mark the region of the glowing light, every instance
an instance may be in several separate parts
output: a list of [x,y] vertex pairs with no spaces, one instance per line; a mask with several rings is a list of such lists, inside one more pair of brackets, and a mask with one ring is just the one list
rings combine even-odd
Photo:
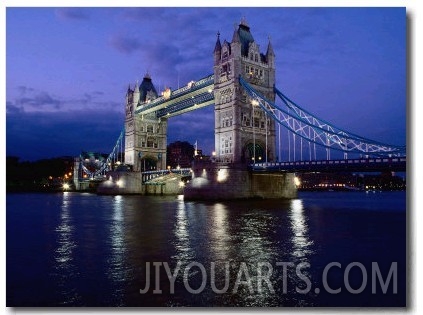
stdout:
[[204,168],[202,172],[201,177],[206,178],[207,178],[207,172],[205,168]]
[[120,179],[120,180],[117,181],[116,184],[118,187],[123,187],[124,183],[124,181]]
[[66,190],[67,190],[71,187],[70,186],[68,183],[64,183],[63,185],[63,189]]
[[253,101],[251,102],[253,106],[255,106],[259,105],[259,102],[258,101],[254,99],[255,100],[251,100]]
[[298,177],[294,177],[294,183],[297,187],[301,185],[301,183]]
[[179,183],[179,187],[181,188],[185,187],[185,183],[181,181]]
[[219,182],[223,182],[227,180],[228,174],[227,169],[219,169],[218,172],[217,177],[217,181]]

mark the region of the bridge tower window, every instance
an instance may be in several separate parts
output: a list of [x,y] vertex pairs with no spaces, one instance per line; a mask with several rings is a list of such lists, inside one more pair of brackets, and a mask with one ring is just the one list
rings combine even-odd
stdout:
[[149,133],[153,133],[153,126],[152,125],[148,125],[147,128],[147,132]]

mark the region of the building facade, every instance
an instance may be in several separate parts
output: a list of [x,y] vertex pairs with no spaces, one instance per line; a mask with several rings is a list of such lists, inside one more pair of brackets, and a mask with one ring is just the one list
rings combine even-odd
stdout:
[[259,45],[255,41],[246,20],[242,20],[237,29],[234,30],[233,37],[230,43],[225,40],[221,43],[219,33],[214,51],[214,67],[215,125],[215,147],[217,160],[221,162],[234,163],[245,163],[271,161],[275,160],[275,122],[267,116],[265,112],[251,99],[239,84],[239,76],[241,76],[258,91],[271,101],[275,101],[275,94],[273,89],[275,82],[275,55],[270,40],[265,54],[261,53]]
[[157,118],[155,113],[144,115],[136,115],[135,111],[137,107],[148,103],[152,100],[158,97],[158,95],[151,78],[147,73],[139,87],[137,83],[133,91],[129,86],[126,94],[125,111],[125,164],[132,165],[133,171],[145,171],[166,169],[167,128],[167,118]]

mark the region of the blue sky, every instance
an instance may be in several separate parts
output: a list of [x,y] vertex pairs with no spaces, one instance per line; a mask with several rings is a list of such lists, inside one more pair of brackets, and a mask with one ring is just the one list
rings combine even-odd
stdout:
[[[234,28],[244,16],[256,41],[264,53],[270,36],[276,55],[276,86],[299,105],[342,128],[378,141],[399,145],[406,144],[406,8],[124,8],[10,8],[6,9],[6,154],[18,156],[25,160],[31,160],[66,155],[77,156],[82,150],[107,152],[111,150],[123,126],[125,93],[128,86],[141,81],[145,73],[149,72],[157,89],[162,90],[166,85],[175,88],[212,73],[213,53],[217,32],[221,32],[221,39],[231,40]],[[208,154],[214,150],[214,115],[212,106],[173,118],[169,122],[168,141],[185,140],[193,143],[198,139],[199,146]]]

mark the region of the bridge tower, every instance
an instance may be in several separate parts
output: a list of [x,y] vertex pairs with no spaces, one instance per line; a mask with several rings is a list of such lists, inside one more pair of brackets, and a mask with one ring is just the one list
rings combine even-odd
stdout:
[[273,89],[275,82],[275,55],[270,40],[265,54],[261,53],[259,45],[255,41],[244,18],[234,31],[232,40],[229,44],[225,39],[221,44],[219,32],[214,51],[214,66],[215,124],[215,147],[217,159],[222,162],[246,163],[271,161],[275,161],[275,125],[274,120],[267,116],[265,112],[257,106],[240,85],[238,80],[240,75],[268,99],[274,102],[275,94]]
[[136,84],[133,90],[129,86],[126,94],[125,111],[126,115],[125,122],[125,164],[132,165],[134,171],[144,171],[166,169],[167,130],[167,118],[157,118],[154,113],[143,115],[135,115],[135,111],[137,107],[143,104],[148,103],[152,100],[158,97],[158,95],[151,78],[148,72],[144,77],[140,85]]

